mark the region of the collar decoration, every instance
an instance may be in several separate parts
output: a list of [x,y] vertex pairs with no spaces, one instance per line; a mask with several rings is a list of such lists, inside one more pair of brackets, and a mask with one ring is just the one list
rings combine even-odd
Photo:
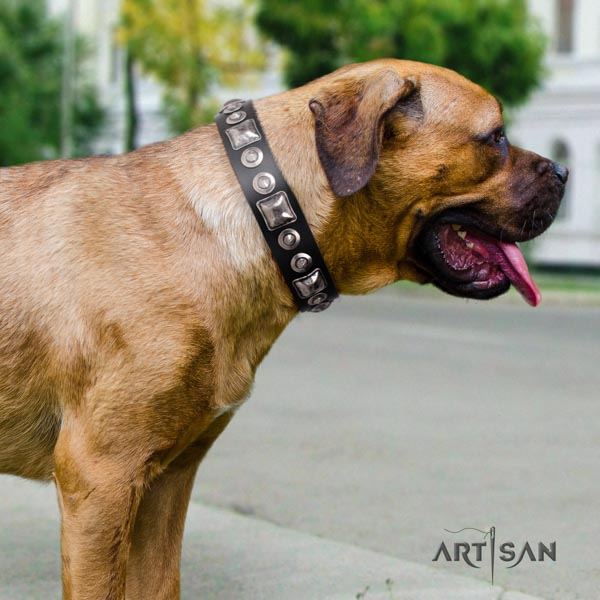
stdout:
[[297,200],[276,163],[253,105],[252,101],[232,100],[225,104],[215,118],[216,123],[232,167],[277,265],[300,311],[320,312],[329,307],[338,294],[315,239]]

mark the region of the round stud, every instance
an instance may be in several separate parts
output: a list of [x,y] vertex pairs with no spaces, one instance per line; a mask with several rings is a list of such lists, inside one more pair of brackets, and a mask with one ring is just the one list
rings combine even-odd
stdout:
[[327,309],[332,303],[331,301],[325,301],[321,303],[313,306],[310,310],[310,312],[316,313],[321,312]]
[[257,174],[254,178],[252,183],[254,190],[258,193],[265,195],[271,193],[275,187],[275,179],[273,175],[265,172],[262,172]]
[[311,256],[305,253],[298,253],[290,260],[290,265],[293,270],[298,273],[303,273],[307,271],[312,265],[312,260]]
[[220,111],[225,114],[230,114],[240,110],[243,106],[243,101],[233,100],[226,103]]
[[[310,297],[307,301],[307,303],[311,306],[315,307],[321,305],[327,301],[327,294],[326,294],[322,292]],[[327,303],[330,304],[331,302]]]
[[242,121],[246,118],[247,115],[245,111],[238,110],[230,114],[229,115],[226,119],[226,123],[230,125],[233,125],[238,123]]
[[248,168],[252,168],[256,167],[262,163],[264,157],[261,148],[252,147],[244,150],[242,153],[240,160],[243,165]]
[[285,229],[279,234],[278,239],[279,246],[287,250],[292,250],[296,248],[299,244],[301,239],[299,234],[296,230],[292,229]]

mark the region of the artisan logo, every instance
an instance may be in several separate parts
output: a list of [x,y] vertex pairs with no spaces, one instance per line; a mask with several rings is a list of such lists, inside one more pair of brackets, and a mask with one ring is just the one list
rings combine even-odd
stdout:
[[516,544],[511,541],[497,542],[496,537],[496,528],[491,526],[488,531],[467,527],[457,531],[443,530],[453,534],[459,534],[465,531],[475,531],[483,534],[483,540],[476,542],[454,542],[450,544],[442,541],[432,561],[465,562],[469,567],[479,569],[484,562],[490,565],[491,573],[491,581],[493,586],[495,569],[498,560],[505,564],[505,568],[515,568],[525,560],[531,562],[542,562],[546,560],[556,562],[556,541],[551,542],[547,545],[541,542],[533,543]]

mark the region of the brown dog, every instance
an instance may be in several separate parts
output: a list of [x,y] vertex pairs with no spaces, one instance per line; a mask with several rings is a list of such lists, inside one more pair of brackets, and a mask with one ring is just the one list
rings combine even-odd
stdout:
[[[40,163],[0,170],[0,470],[25,477],[56,481],[61,512],[64,598],[77,599],[170,599],[178,597],[180,548],[187,504],[198,464],[248,393],[257,365],[297,311],[236,180],[214,124],[123,156]],[[478,298],[496,297],[513,283],[532,305],[540,298],[514,242],[532,238],[548,227],[556,213],[567,176],[565,168],[535,154],[508,145],[498,102],[481,88],[453,72],[420,63],[385,60],[343,68],[304,87],[258,101],[256,107],[276,160],[301,204],[340,293],[366,293],[401,279],[433,283],[453,294]]]

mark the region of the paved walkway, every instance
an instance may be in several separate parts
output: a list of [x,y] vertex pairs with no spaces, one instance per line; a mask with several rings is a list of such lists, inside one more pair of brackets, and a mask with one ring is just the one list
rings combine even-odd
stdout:
[[[362,591],[364,600],[537,600],[529,596],[503,590],[469,578],[460,577],[384,555],[275,526],[256,519],[194,503],[190,507],[187,523],[183,563],[182,600],[354,600]],[[59,522],[53,486],[44,486],[3,475],[0,483],[0,600],[48,600],[60,597]]]
[[337,306],[319,315],[301,315],[286,329],[258,370],[253,393],[201,464],[193,494],[196,501],[249,515],[291,529],[354,545],[458,575],[489,581],[487,564],[475,570],[462,563],[430,562],[441,541],[478,542],[483,536],[472,531],[454,537],[443,529],[496,527],[497,543],[557,543],[557,562],[524,562],[512,570],[499,561],[495,584],[552,600],[599,599],[600,583],[598,559],[600,479],[597,475],[600,462],[600,308],[559,302],[547,296],[535,311],[514,295],[486,303],[468,302],[434,293],[412,294],[390,287],[367,297],[343,297]]
[[[599,427],[598,411],[600,310],[593,307],[575,309],[555,300],[534,311],[511,299],[482,304],[404,295],[393,289],[365,300],[345,298],[331,315],[301,318],[285,332],[259,371],[255,392],[203,463],[188,518],[183,563],[183,599],[193,600],[353,600],[368,588],[362,600],[533,600],[528,596],[486,584],[488,573],[451,567],[452,573],[430,567],[443,528],[495,524],[501,536],[522,532],[531,540],[558,541],[558,562],[497,573],[499,585],[562,600],[598,598],[597,543],[600,532],[595,517],[600,490],[597,476]],[[60,597],[58,514],[54,488],[0,475],[0,600],[52,600]],[[236,515],[229,507],[254,516]],[[422,564],[400,560],[401,555]]]

